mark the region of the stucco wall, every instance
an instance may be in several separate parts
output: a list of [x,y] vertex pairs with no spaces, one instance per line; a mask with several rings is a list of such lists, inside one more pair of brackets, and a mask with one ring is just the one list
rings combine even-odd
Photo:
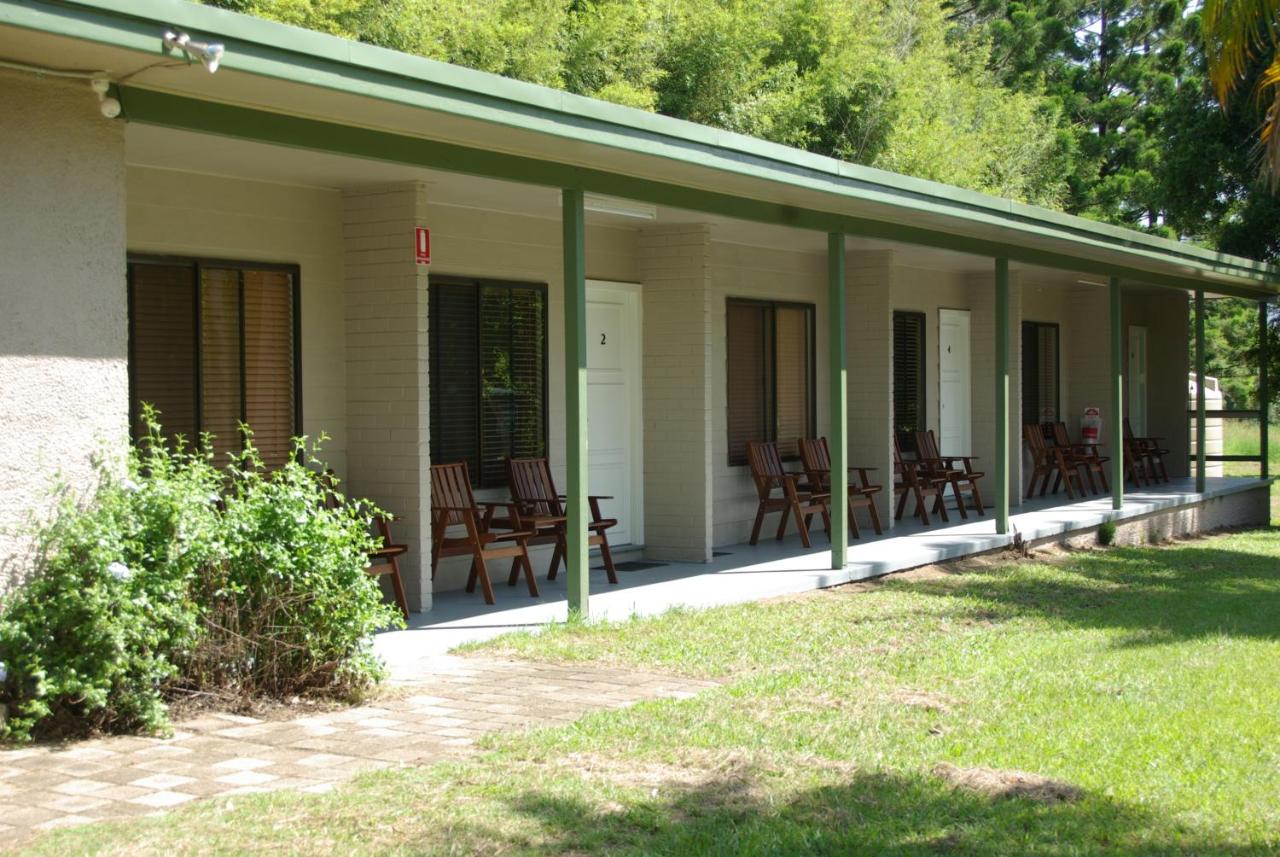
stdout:
[[347,444],[345,351],[343,305],[343,260],[341,196],[338,191],[243,180],[135,166],[127,168],[127,247],[131,253],[162,254],[243,261],[297,264],[300,269],[302,431],[310,436],[330,435],[322,457],[345,479]]
[[21,528],[28,514],[48,511],[51,479],[58,472],[73,489],[84,490],[90,474],[88,456],[101,442],[120,450],[128,435],[123,122],[104,119],[86,81],[48,81],[0,71],[0,307],[0,534],[0,591],[29,568],[29,540]]

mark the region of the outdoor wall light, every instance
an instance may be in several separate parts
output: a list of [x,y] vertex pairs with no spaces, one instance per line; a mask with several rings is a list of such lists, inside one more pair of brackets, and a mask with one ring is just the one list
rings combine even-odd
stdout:
[[100,77],[90,79],[90,86],[99,99],[101,114],[108,119],[113,119],[119,116],[122,108],[119,100],[109,95],[111,83],[109,79]]
[[225,50],[223,44],[193,41],[187,33],[180,31],[165,31],[163,43],[166,50],[171,51],[180,49],[189,59],[199,60],[210,73],[216,72]]

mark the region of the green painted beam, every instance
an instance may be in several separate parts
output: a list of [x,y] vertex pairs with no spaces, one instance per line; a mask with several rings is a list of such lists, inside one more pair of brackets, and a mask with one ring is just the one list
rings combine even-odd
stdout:
[[995,261],[995,348],[996,352],[995,369],[995,426],[996,532],[1003,535],[1009,532],[1010,501],[1010,477],[1009,468],[1010,446],[1009,434],[1010,396],[1010,318],[1009,259],[997,257]]
[[1196,424],[1195,475],[1197,492],[1204,492],[1206,487],[1206,399],[1204,383],[1206,355],[1205,334],[1205,295],[1203,290],[1196,290],[1194,299],[1195,313],[1195,345],[1196,351],[1195,364],[1196,386]]
[[1260,300],[1258,312],[1258,343],[1259,365],[1258,392],[1260,419],[1259,425],[1260,439],[1260,476],[1264,479],[1269,478],[1269,432],[1270,396],[1268,372],[1269,366],[1269,332],[1268,303]]
[[566,518],[568,607],[570,615],[589,616],[589,564],[587,538],[588,478],[587,376],[584,193],[577,187],[562,190],[563,228],[564,318],[566,438]]
[[1117,277],[1110,277],[1110,312],[1111,404],[1109,444],[1110,448],[1112,491],[1112,507],[1116,510],[1122,509],[1124,500],[1124,442],[1123,423],[1124,409],[1123,386],[1123,364],[1124,354],[1122,293],[1121,280]]
[[[1207,287],[1204,280],[1158,273],[1109,261],[1038,249],[1028,241],[992,241],[902,222],[892,222],[805,208],[577,166],[372,129],[355,127],[124,86],[120,95],[127,121],[276,145],[556,188],[571,186],[606,195],[750,221],[901,242],[1087,274],[1118,275],[1132,281],[1185,290]],[[1136,248],[1122,248],[1082,236],[1073,237],[1083,253],[1125,251],[1137,257],[1159,259],[1161,254]],[[1215,292],[1258,299],[1258,292],[1235,284],[1215,282],[1208,286]],[[1212,265],[1187,263],[1189,270],[1212,274]]]
[[832,556],[832,569],[843,569],[847,562],[848,540],[848,501],[849,479],[848,469],[847,352],[847,310],[844,233],[833,232],[828,235],[829,399],[830,423],[828,436],[831,472],[830,501]]

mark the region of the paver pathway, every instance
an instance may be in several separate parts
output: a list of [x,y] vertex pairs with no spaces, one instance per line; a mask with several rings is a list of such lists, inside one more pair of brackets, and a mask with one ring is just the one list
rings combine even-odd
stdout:
[[401,685],[375,704],[273,722],[229,714],[211,714],[177,724],[172,738],[117,737],[68,744],[0,751],[0,844],[19,844],[35,831],[111,818],[157,814],[195,799],[280,789],[321,792],[362,771],[408,764],[428,764],[466,751],[478,736],[494,731],[570,722],[589,710],[621,708],[642,700],[689,697],[715,683],[662,675],[598,667],[478,659],[440,658],[431,671]]

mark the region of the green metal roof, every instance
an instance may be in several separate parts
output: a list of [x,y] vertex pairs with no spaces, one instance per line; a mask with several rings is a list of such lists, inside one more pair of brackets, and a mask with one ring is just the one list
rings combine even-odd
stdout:
[[[222,68],[313,87],[680,164],[708,172],[701,188],[598,170],[574,171],[572,158],[556,163],[510,154],[458,159],[457,144],[446,158],[413,143],[431,139],[429,122],[419,136],[369,129],[348,129],[339,122],[278,116],[271,135],[256,129],[278,111],[226,106],[219,126],[200,127],[201,120],[177,96],[126,87],[124,101],[129,119],[225,133],[314,148],[470,171],[537,183],[571,183],[595,190],[794,226],[846,231],[1099,274],[1111,273],[1164,285],[1262,297],[1280,292],[1280,269],[1256,261],[946,185],[853,164],[742,135],[180,0],[0,0],[0,24],[155,55],[161,54],[160,35],[168,26],[185,30],[194,38],[220,41],[227,45]],[[751,198],[715,187],[715,174],[762,181],[770,190]],[[821,195],[818,204],[787,202],[787,190]],[[885,217],[850,214],[849,204],[870,204]],[[341,146],[330,146],[316,134],[348,131]],[[189,125],[174,117],[186,113]]]

